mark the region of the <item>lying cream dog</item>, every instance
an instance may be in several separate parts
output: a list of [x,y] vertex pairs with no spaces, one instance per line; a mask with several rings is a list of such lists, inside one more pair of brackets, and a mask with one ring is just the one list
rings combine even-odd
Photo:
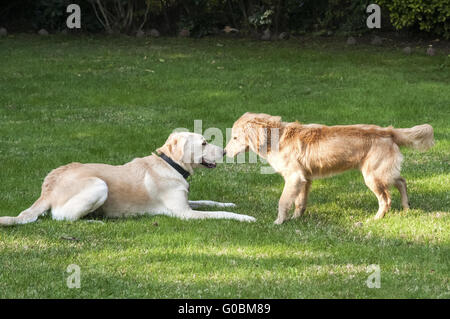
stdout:
[[202,135],[185,132],[171,134],[164,145],[156,151],[160,156],[154,154],[143,158],[138,158],[124,165],[114,166],[103,164],[90,164],[72,163],[58,168],[49,173],[44,181],[40,198],[29,208],[16,217],[0,217],[0,225],[24,224],[36,221],[38,217],[50,209],[54,220],[77,220],[94,211],[104,216],[111,217],[123,217],[140,214],[156,215],[161,214],[186,219],[197,219],[210,218],[233,219],[241,221],[255,221],[255,217],[220,211],[214,212],[192,210],[202,206],[235,207],[234,203],[224,203],[209,201],[188,201],[189,185],[185,178],[193,173],[193,169],[202,166],[212,168],[216,166],[216,160],[222,159],[225,153],[222,148],[207,143]]

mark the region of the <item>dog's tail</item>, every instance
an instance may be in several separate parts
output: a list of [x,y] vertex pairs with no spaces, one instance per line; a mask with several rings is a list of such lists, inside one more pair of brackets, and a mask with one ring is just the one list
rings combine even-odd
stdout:
[[15,217],[5,216],[0,218],[0,226],[8,226],[20,224],[24,224],[28,223],[35,222],[39,216],[45,213],[50,208],[50,204],[47,200],[42,197],[40,197],[31,207],[25,210]]
[[409,147],[423,151],[426,151],[434,145],[434,136],[433,127],[427,123],[422,125],[418,125],[411,128],[392,129],[394,141],[397,145]]

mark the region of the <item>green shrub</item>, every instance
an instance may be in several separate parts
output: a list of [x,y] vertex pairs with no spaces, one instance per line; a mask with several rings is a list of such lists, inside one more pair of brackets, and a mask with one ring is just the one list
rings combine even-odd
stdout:
[[218,0],[186,0],[173,3],[172,6],[177,7],[179,12],[177,25],[179,29],[188,29],[194,37],[199,37],[206,36],[215,32],[214,30],[229,24],[229,23],[225,16],[225,6],[223,2]]
[[330,30],[346,32],[362,32],[368,30],[365,22],[367,17],[366,6],[374,1],[366,0],[306,0],[302,1],[294,0],[288,0],[285,5],[287,13],[288,26],[291,30],[312,31],[323,31]]
[[[414,31],[425,31],[434,35],[450,38],[450,0],[274,0],[78,0],[82,13],[82,32],[113,31],[132,34],[139,29],[158,28],[165,34],[176,34],[181,28],[189,29],[192,36],[199,37],[214,33],[228,25],[238,29],[244,34],[269,28],[274,32],[289,31],[296,33],[313,32],[317,34],[327,34],[331,31],[338,33],[362,33],[370,30],[366,26],[367,13],[366,8],[369,3],[378,3],[389,14],[392,25],[397,29],[409,28]],[[45,28],[50,31],[64,29],[67,16],[66,6],[74,1],[66,0],[21,0],[0,4],[0,23],[11,30],[24,30]],[[383,24],[382,31],[390,29]]]
[[34,3],[35,7],[34,14],[33,25],[36,29],[45,28],[48,30],[60,30],[65,28],[66,15],[66,8],[71,2],[67,0],[41,0]]
[[380,0],[378,5],[383,6],[389,10],[391,22],[396,29],[411,28],[416,28],[426,32],[442,36],[447,39],[450,38],[450,0]]
[[368,0],[329,0],[323,19],[320,21],[322,25],[328,29],[334,29],[347,32],[361,32],[369,30],[366,25],[367,14],[366,11],[367,6],[374,1]]

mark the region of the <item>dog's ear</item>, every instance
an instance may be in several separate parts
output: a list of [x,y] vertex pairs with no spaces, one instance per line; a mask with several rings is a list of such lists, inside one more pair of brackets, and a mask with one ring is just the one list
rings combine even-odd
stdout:
[[245,127],[246,135],[248,139],[248,144],[253,150],[263,154],[270,150],[272,142],[271,138],[274,129],[278,130],[281,125],[281,116],[273,116],[266,114],[256,114],[253,118],[247,122]]
[[186,136],[176,135],[173,140],[172,147],[172,154],[173,158],[175,161],[184,162],[185,151],[185,147],[187,140]]
[[163,146],[157,149],[156,152],[159,154],[163,153],[168,156],[174,160],[179,162],[183,162],[183,159],[185,150],[186,138],[183,136],[177,133],[172,133],[168,138]]

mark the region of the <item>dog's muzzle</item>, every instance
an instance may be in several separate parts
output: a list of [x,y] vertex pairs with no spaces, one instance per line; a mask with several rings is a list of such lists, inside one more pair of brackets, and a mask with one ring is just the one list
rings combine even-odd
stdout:
[[214,168],[216,167],[216,163],[210,163],[206,161],[203,159],[202,158],[202,162],[201,164],[206,167],[209,168]]

